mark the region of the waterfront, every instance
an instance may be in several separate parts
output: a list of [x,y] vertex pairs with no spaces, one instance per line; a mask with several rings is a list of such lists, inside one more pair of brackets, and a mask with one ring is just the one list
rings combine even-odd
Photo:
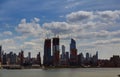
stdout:
[[15,70],[11,70],[1,69],[0,72],[0,77],[119,77],[116,75],[120,74],[120,68],[65,68],[59,69],[55,68],[57,69],[27,69]]

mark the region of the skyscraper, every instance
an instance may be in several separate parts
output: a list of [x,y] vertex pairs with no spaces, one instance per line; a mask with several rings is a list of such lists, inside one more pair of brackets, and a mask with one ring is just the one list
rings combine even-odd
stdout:
[[41,60],[40,51],[37,55],[37,64],[41,66]]
[[69,65],[69,52],[66,52],[65,56],[66,54],[66,64]]
[[91,65],[96,66],[98,65],[98,52],[97,50],[96,55],[93,55],[92,59],[92,63],[94,64]]
[[43,63],[44,66],[50,66],[52,61],[51,60],[51,39],[45,39],[44,46],[44,50]]
[[28,59],[27,61],[30,65],[32,63],[31,60],[31,52],[28,52]]
[[31,58],[31,52],[28,52],[28,59],[30,62]]
[[65,47],[66,46],[62,45],[62,53],[61,58],[64,59],[65,59]]
[[83,53],[80,53],[78,56],[78,64],[79,66],[83,66],[84,64],[84,58]]
[[5,65],[7,64],[7,55],[6,52],[3,56],[3,60],[2,64]]
[[10,62],[7,64],[13,65],[11,64],[16,64],[17,55],[15,53],[11,52],[10,52],[7,57],[8,57],[9,61]]
[[66,58],[65,47],[66,46],[62,45],[62,52],[60,62],[61,65],[66,65]]
[[59,52],[60,54],[59,47],[59,37],[54,37],[53,40],[53,44],[52,42],[53,46],[52,45],[53,53],[53,64],[54,66],[58,66],[59,64]]
[[77,65],[77,54],[76,43],[74,39],[71,39],[70,48],[70,65],[73,66]]
[[89,53],[86,53],[86,60],[89,61],[90,60],[90,56]]
[[73,39],[71,39],[70,48],[70,50],[75,49],[76,49],[76,41]]
[[21,50],[20,55],[20,65],[23,65],[24,61],[24,52],[25,51]]
[[98,61],[98,50],[96,53],[96,58]]

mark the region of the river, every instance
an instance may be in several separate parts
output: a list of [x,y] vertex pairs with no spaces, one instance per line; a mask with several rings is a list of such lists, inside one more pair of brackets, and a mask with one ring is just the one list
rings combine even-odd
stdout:
[[63,68],[65,69],[61,68],[63,69],[27,69],[15,70],[11,70],[1,69],[0,72],[0,77],[119,77],[116,75],[120,74],[120,68]]

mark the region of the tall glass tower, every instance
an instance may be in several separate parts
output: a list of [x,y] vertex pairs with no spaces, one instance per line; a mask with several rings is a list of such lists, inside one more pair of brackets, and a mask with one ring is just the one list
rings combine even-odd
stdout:
[[51,64],[51,39],[45,39],[44,46],[44,50],[43,63],[44,66],[50,66]]
[[77,55],[76,42],[74,39],[71,39],[70,48],[70,65],[72,66],[76,66],[77,64]]

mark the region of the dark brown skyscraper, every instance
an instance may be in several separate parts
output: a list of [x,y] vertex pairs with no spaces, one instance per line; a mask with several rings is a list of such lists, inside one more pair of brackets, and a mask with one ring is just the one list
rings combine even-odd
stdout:
[[54,66],[58,66],[59,64],[59,52],[60,54],[59,47],[59,37],[55,37],[54,39],[53,37],[53,47],[52,45],[53,53],[53,62]]

